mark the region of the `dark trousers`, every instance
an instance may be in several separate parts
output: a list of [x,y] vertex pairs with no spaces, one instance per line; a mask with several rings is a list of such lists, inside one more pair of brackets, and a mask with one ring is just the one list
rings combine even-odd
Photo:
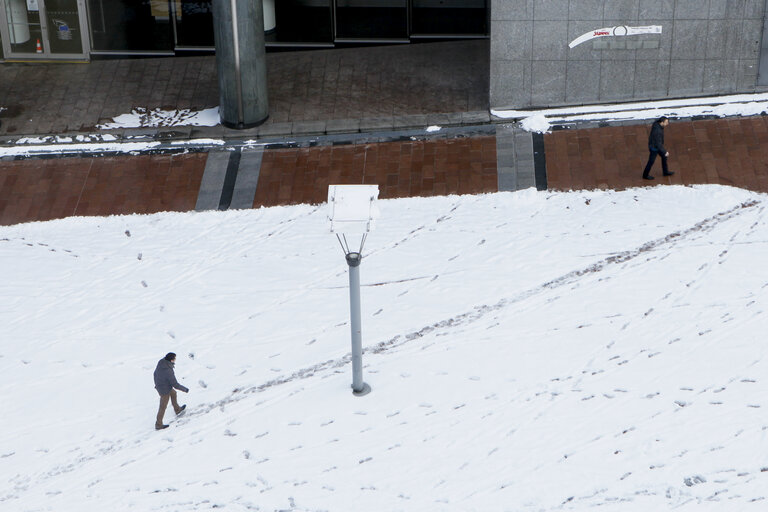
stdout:
[[656,159],[657,155],[661,157],[662,167],[663,173],[665,174],[669,173],[667,161],[667,156],[662,152],[655,149],[650,150],[649,158],[643,173],[643,177],[648,177],[650,173],[652,167]]

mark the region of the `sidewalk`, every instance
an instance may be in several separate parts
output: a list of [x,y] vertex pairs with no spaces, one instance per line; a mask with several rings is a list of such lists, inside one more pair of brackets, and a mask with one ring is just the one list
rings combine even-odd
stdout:
[[[455,42],[273,53],[267,54],[269,119],[261,127],[247,131],[230,130],[222,127],[165,129],[167,137],[213,136],[226,137],[299,135],[382,130],[442,124],[488,123],[489,40],[472,40]],[[142,59],[95,60],[88,64],[2,64],[0,70],[0,107],[8,109],[0,113],[0,138],[98,132],[97,126],[137,107],[200,110],[217,106],[219,102],[215,56]],[[119,137],[122,131],[112,133]]]
[[650,121],[570,125],[543,135],[526,132],[513,122],[491,119],[487,102],[488,40],[402,46],[269,54],[270,120],[257,129],[239,131],[220,127],[151,127],[105,131],[95,127],[135,108],[204,109],[218,104],[214,57],[96,61],[89,64],[3,65],[0,81],[0,143],[0,148],[13,147],[20,137],[88,134],[122,141],[151,140],[158,144],[137,154],[53,155],[46,157],[0,157],[0,225],[84,215],[103,215],[222,209],[325,202],[329,183],[378,183],[383,198],[511,191],[534,187],[540,190],[614,189],[675,184],[720,183],[768,193],[768,118],[761,116],[718,119],[673,119],[665,133],[674,177],[661,177],[657,162],[654,181],[641,180]]

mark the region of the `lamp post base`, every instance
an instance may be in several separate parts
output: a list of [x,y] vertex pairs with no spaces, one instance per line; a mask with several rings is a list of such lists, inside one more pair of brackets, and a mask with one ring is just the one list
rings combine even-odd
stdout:
[[364,396],[370,393],[371,392],[371,388],[367,383],[363,383],[363,386],[361,390],[357,391],[353,389],[353,395],[358,396]]

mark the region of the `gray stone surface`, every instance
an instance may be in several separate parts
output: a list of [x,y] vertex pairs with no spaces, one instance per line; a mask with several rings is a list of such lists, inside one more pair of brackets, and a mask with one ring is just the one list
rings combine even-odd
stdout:
[[536,57],[535,61],[564,60],[567,58],[568,42],[567,38],[568,30],[568,24],[567,20],[562,20],[558,21],[534,21],[533,26],[533,33],[532,52]]
[[541,106],[545,107],[554,104],[561,104],[565,103],[566,97],[566,70],[567,62],[564,60],[554,60],[550,61],[534,61],[532,67],[532,82],[533,84],[531,100],[534,106]]
[[293,123],[287,122],[280,123],[265,124],[259,127],[258,132],[258,137],[265,137],[285,135],[289,135],[293,133]]
[[499,60],[491,62],[491,107],[526,107],[531,105],[531,63],[527,61],[514,61]]
[[[678,20],[704,20],[708,19],[710,14],[708,7],[712,2],[697,0],[676,0],[675,5],[675,18]],[[726,3],[719,0],[715,3]]]
[[236,180],[230,209],[248,209],[252,208],[258,182],[263,153],[263,147],[249,149],[244,149],[242,152]]
[[208,153],[205,167],[195,208],[196,211],[217,210],[219,206],[227,168],[230,156],[230,152],[212,152]]
[[377,118],[366,118],[360,120],[360,131],[371,131],[392,130],[394,127],[394,117],[379,117]]
[[[490,61],[490,106],[495,109],[598,103],[606,101],[622,101],[660,99],[677,96],[696,96],[718,94],[748,93],[756,91],[767,0],[612,0],[608,2],[595,0],[535,1],[532,21],[512,18],[514,0],[495,0],[493,5],[501,8],[491,10],[492,30]],[[662,33],[592,39],[571,49],[566,45],[577,37],[597,29],[617,26],[661,25]],[[768,71],[763,71],[761,80],[768,86]],[[519,7],[525,16],[529,12],[526,5]],[[504,20],[497,18],[497,12],[504,12]],[[767,56],[763,68],[768,68]]]
[[725,57],[726,44],[728,28],[728,23],[724,20],[709,20],[706,41],[707,46],[706,49],[705,57],[709,59],[721,59]]
[[[255,137],[263,133],[271,136],[292,134],[292,123],[328,121],[327,133],[360,119],[451,112],[474,112],[488,109],[490,43],[487,39],[460,41],[268,53],[269,118],[259,129],[237,130],[193,128],[191,136],[204,133],[227,137]],[[94,132],[96,126],[138,108],[187,109],[200,110],[217,106],[220,100],[215,56],[95,60],[86,64],[50,63],[0,63],[0,105],[7,109],[0,113],[0,134],[66,134],[78,131]],[[359,125],[351,127],[353,132],[359,131]]]
[[591,60],[579,61],[569,60],[567,64],[566,103],[571,104],[589,103],[599,96],[601,65],[599,60]]
[[704,70],[703,62],[699,60],[676,60],[672,62],[670,70],[669,87],[670,95],[680,97],[684,96],[701,94],[703,86],[704,80],[703,74]]
[[527,21],[499,21],[494,23],[494,30],[491,36],[491,58],[495,60],[523,60],[530,61],[533,57],[532,43],[533,37],[533,22]]
[[514,191],[526,188],[535,187],[535,170],[532,138],[531,134],[513,125],[499,125],[496,129],[497,161],[497,183],[499,191]]
[[360,119],[336,119],[326,121],[326,133],[330,134],[339,133],[355,133],[360,131]]
[[642,60],[636,62],[635,75],[635,87],[649,98],[658,97],[663,97],[669,89],[668,85],[669,83],[670,62],[667,60]]
[[676,60],[696,59],[706,55],[707,41],[706,37],[708,25],[707,20],[676,20],[674,23],[672,54]]
[[408,129],[423,128],[428,126],[427,115],[423,114],[414,114],[416,115],[395,116],[393,120],[393,124],[396,129]]
[[539,0],[534,3],[534,19],[539,20],[567,20],[569,13],[569,0],[547,0],[543,1]]
[[602,19],[604,10],[605,0],[571,0],[569,6],[569,21],[582,20]]
[[621,20],[621,24],[626,24],[637,19],[639,6],[637,1],[633,0],[612,0],[604,3],[604,19],[609,20]]
[[625,60],[619,60],[613,61],[607,60],[602,62],[600,74],[600,94],[599,99],[602,101],[627,101],[633,99],[634,95],[635,65],[635,61]]
[[674,15],[675,4],[673,1],[665,0],[646,0],[639,2],[638,19],[646,25],[648,20],[671,19]]
[[293,134],[312,135],[326,133],[326,121],[297,121],[292,123],[291,132]]
[[491,10],[494,14],[494,19],[499,20],[507,20],[512,21],[529,20],[533,20],[534,4],[534,0],[492,0],[491,5]]
[[485,124],[490,122],[490,112],[486,110],[484,111],[461,112],[461,123],[464,125]]

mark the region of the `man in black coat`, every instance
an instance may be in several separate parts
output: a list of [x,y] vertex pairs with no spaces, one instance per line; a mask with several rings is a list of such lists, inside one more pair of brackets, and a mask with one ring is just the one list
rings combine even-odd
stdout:
[[190,390],[177,382],[175,375],[174,369],[176,354],[171,352],[159,361],[154,372],[154,377],[155,387],[160,396],[160,403],[155,426],[156,430],[167,429],[169,425],[163,423],[163,417],[169,401],[170,400],[177,415],[186,409],[186,405],[180,406],[177,401],[177,394],[175,388],[186,393]]
[[664,129],[669,123],[668,117],[662,116],[653,123],[649,137],[648,145],[650,153],[648,161],[643,173],[643,179],[650,180],[655,179],[650,175],[650,171],[658,154],[661,158],[663,174],[665,176],[670,176],[675,173],[668,170],[667,158],[670,153],[665,149],[664,142]]

